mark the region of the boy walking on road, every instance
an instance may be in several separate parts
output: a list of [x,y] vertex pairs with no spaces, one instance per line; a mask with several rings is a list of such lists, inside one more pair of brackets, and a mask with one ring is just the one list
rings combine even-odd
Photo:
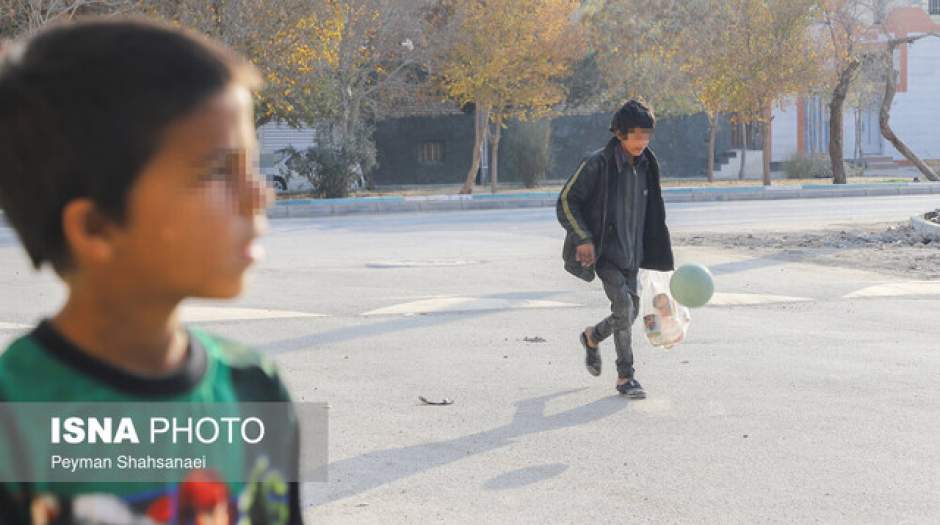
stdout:
[[674,261],[661,190],[659,167],[656,157],[648,147],[655,125],[654,112],[640,101],[629,100],[614,114],[610,129],[614,135],[605,147],[589,155],[563,187],[556,208],[558,220],[567,232],[563,252],[566,270],[588,282],[598,275],[611,304],[611,315],[580,333],[580,341],[586,353],[586,367],[593,376],[601,374],[600,342],[613,335],[617,356],[617,391],[632,399],[646,398],[645,392],[635,377],[631,330],[638,313],[639,303],[637,276],[640,268],[661,271],[673,271]]

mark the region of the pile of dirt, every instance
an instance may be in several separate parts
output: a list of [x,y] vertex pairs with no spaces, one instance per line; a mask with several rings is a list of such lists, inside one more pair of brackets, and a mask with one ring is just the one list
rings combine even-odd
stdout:
[[860,226],[846,229],[728,234],[719,233],[676,235],[674,241],[678,246],[711,246],[734,250],[747,250],[759,256],[784,260],[853,268],[900,275],[913,279],[940,279],[940,242],[933,242],[920,236],[908,223]]
[[[781,233],[703,234],[680,236],[680,242],[686,245],[721,245],[728,248],[748,248],[752,247],[781,249],[800,248],[817,248],[840,249],[864,247],[883,249],[888,247],[930,245],[932,241],[922,238],[908,223],[874,227],[815,231],[792,231]],[[935,246],[940,250],[940,243]]]

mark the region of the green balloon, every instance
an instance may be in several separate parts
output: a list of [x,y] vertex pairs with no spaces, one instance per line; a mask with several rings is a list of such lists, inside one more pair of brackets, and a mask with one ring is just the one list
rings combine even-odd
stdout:
[[714,282],[711,273],[705,266],[698,264],[687,264],[678,268],[674,273],[670,282],[670,291],[675,300],[686,307],[692,308],[701,307],[708,303],[714,292]]

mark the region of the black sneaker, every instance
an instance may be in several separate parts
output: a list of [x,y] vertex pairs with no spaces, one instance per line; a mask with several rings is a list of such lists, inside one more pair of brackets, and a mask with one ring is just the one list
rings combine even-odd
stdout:
[[586,354],[586,359],[585,361],[586,367],[589,373],[594,376],[598,376],[601,374],[602,364],[601,358],[599,354],[598,348],[593,348],[589,346],[586,334],[582,331],[580,338],[581,343],[585,350]]
[[631,379],[627,382],[616,386],[617,391],[621,394],[631,399],[646,399],[646,394],[640,383],[636,379]]

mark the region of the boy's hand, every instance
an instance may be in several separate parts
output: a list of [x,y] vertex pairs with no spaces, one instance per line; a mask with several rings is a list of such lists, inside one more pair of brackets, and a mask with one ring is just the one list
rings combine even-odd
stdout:
[[586,243],[578,246],[576,253],[576,260],[581,263],[585,268],[593,265],[595,261],[594,247],[593,243]]

